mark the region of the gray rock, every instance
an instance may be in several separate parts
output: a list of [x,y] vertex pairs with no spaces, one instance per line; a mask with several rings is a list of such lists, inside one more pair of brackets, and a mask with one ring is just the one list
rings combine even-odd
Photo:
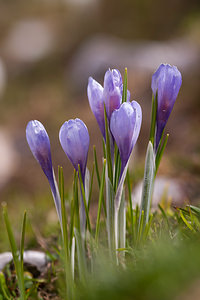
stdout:
[[3,269],[6,265],[7,264],[12,261],[12,253],[10,252],[3,252],[5,253],[0,253],[0,271],[3,270]]
[[[47,264],[47,258],[45,253],[38,251],[30,250],[24,252],[24,262],[25,264],[29,264],[36,267],[40,272],[44,271],[45,268]],[[12,261],[12,253],[10,252],[5,252],[0,254],[0,271],[9,263]]]
[[47,264],[47,258],[45,253],[38,251],[29,250],[24,252],[24,263],[26,263],[35,266],[41,273],[44,270]]
[[[169,201],[173,203],[175,205],[182,205],[186,197],[181,184],[178,180],[161,176],[156,178],[154,186],[153,196],[152,201],[152,207],[153,209],[157,209],[157,207],[160,202],[164,197],[165,201]],[[133,190],[132,194],[133,208],[135,208],[137,204],[140,206],[142,193],[143,182],[140,182]]]

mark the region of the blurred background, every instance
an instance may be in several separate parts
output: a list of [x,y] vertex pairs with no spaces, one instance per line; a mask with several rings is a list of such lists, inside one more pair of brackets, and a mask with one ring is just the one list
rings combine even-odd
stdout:
[[63,165],[67,193],[70,197],[73,169],[61,148],[58,138],[59,129],[63,122],[71,118],[79,117],[88,125],[91,142],[88,167],[92,169],[92,144],[97,145],[99,159],[102,154],[100,149],[101,137],[98,127],[89,107],[86,93],[88,77],[92,76],[102,84],[104,74],[107,68],[118,68],[123,74],[124,68],[128,67],[128,87],[131,93],[131,98],[136,100],[141,104],[143,111],[143,121],[141,134],[131,163],[132,177],[135,184],[142,179],[145,154],[149,132],[151,108],[151,76],[161,63],[169,63],[177,66],[183,75],[183,84],[167,127],[170,137],[159,172],[160,178],[166,177],[170,184],[175,184],[173,192],[179,204],[189,201],[197,204],[200,199],[200,5],[199,0],[170,0],[166,1],[156,0],[64,0],[0,0],[0,202],[7,201],[14,225],[26,207],[34,231],[40,230],[42,226],[57,221],[53,202],[46,178],[29,150],[25,137],[25,130],[28,120],[39,119],[45,126],[51,141],[53,164],[57,174],[57,165]]

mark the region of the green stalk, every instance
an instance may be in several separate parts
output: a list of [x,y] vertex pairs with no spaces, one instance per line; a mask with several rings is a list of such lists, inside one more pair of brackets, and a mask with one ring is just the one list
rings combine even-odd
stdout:
[[167,134],[164,140],[163,144],[160,148],[156,155],[155,165],[156,167],[155,171],[155,175],[156,175],[160,164],[161,159],[163,155],[164,151],[166,147],[169,136],[169,134]]
[[156,123],[157,107],[157,93],[155,98],[154,100],[154,96],[152,93],[152,107],[151,122],[150,132],[150,136],[149,140],[150,140],[153,146],[154,146],[155,132]]
[[104,105],[104,113],[105,123],[106,139],[106,157],[108,169],[108,176],[110,180],[111,184],[113,184],[113,178],[112,161],[111,156],[110,139],[109,133],[108,122],[107,117],[105,103]]
[[73,281],[72,277],[70,261],[69,256],[68,237],[67,222],[67,218],[65,205],[64,190],[64,183],[63,168],[59,167],[58,171],[59,179],[59,190],[61,202],[61,206],[62,224],[62,230],[63,250],[63,259],[65,274],[66,294],[65,292],[66,299],[70,299],[73,298],[74,291],[73,290]]
[[144,176],[143,183],[142,197],[141,201],[140,214],[140,218],[139,223],[140,223],[142,211],[144,212],[144,220],[143,225],[145,226],[148,224],[149,218],[151,201],[153,189],[154,180],[155,176],[155,159],[153,147],[151,141],[149,141],[149,142],[146,155],[145,164]]
[[[100,186],[101,184],[99,170],[97,156],[96,152],[96,148],[97,147],[93,146],[94,155],[94,159],[95,167],[97,178],[99,188],[100,190]],[[105,217],[107,214],[106,207],[104,197],[103,198],[103,205]],[[105,149],[105,144],[103,139],[103,145]],[[104,159],[106,156],[106,154],[104,154]]]
[[122,103],[127,101],[127,87],[128,83],[127,74],[127,68],[125,68],[124,76],[123,85],[123,90],[122,99]]
[[92,192],[93,182],[94,176],[94,172],[95,164],[93,163],[92,171],[91,176],[91,180],[89,193],[88,202],[88,209],[89,211],[91,200]]
[[101,210],[103,198],[104,189],[105,179],[106,160],[107,159],[104,159],[102,175],[101,179],[101,183],[99,195],[98,208],[97,218],[96,227],[95,240],[97,244],[98,242],[99,231],[100,225],[100,220]]
[[84,186],[83,181],[80,168],[80,165],[78,165],[79,174],[80,184],[82,194],[85,210],[87,223],[89,232],[91,233],[91,227],[90,223],[89,214],[87,202],[86,200]]
[[131,190],[130,177],[129,170],[127,170],[126,181],[127,181],[128,193],[128,198],[130,209],[131,226],[132,238],[134,235],[134,219],[133,212],[132,201]]

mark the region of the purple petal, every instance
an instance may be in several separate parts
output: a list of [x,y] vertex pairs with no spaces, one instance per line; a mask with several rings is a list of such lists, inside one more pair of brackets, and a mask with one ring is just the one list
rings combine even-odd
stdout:
[[177,68],[168,64],[161,64],[156,72],[152,75],[152,82],[151,87],[155,98],[157,92],[157,99],[158,103],[157,110],[157,123],[156,144],[156,149],[157,149],[162,133],[165,127],[169,117],[172,110],[182,83],[182,79],[181,74]]
[[96,81],[91,77],[90,77],[88,81],[87,93],[90,106],[93,113],[96,119],[102,134],[105,140],[105,129],[104,110],[103,91],[103,87]]
[[43,125],[39,121],[35,120],[34,121],[30,121],[27,125],[26,130],[26,138],[30,148],[34,156],[41,166],[41,167],[48,179],[52,179],[52,161],[51,156],[50,143],[48,135]]
[[120,107],[119,109],[114,111],[111,117],[110,125],[111,131],[112,134],[119,149],[122,165],[122,169],[124,168],[127,162],[132,150],[133,146],[133,137],[136,119],[136,110],[134,110],[131,104],[127,102],[124,102]]
[[130,103],[132,107],[135,111],[136,115],[136,119],[135,124],[134,132],[132,140],[132,147],[134,147],[136,143],[140,132],[142,120],[142,112],[141,107],[138,102],[134,101],[130,102]]
[[78,171],[78,164],[80,165],[81,173],[82,173],[83,181],[84,182],[86,166],[89,146],[89,135],[88,130],[85,124],[78,118],[74,120],[72,119],[62,125],[60,129],[59,136],[60,142],[63,149],[66,154],[76,170]]
[[62,223],[61,219],[61,202],[59,193],[53,170],[52,163],[50,145],[50,143],[48,135],[43,125],[39,121],[35,120],[34,121],[30,121],[27,125],[26,130],[26,138],[29,145],[30,149],[33,154],[35,158],[39,163],[47,178],[49,182],[54,200],[60,223]]
[[122,101],[122,91],[121,93],[122,80],[121,75],[119,71],[115,69],[111,70],[109,69],[105,74],[104,79],[104,83],[103,98],[105,102],[106,110],[108,118],[109,121],[111,116],[111,115],[114,110],[119,108]]

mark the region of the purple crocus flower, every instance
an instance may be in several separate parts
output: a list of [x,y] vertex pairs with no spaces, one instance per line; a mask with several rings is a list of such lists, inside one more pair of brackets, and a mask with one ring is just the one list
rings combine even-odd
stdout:
[[26,138],[31,151],[36,159],[40,165],[48,180],[50,185],[55,204],[58,215],[61,224],[61,202],[59,193],[57,185],[55,178],[54,171],[52,166],[52,162],[50,146],[50,141],[47,133],[43,125],[39,121],[35,120],[34,121],[30,121],[27,125],[26,130]]
[[105,141],[105,129],[104,110],[103,90],[103,87],[95,80],[91,77],[89,77],[87,91],[88,98],[91,109],[96,119]]
[[157,114],[156,127],[157,125],[156,134],[156,144],[155,146],[157,150],[162,134],[172,110],[180,89],[182,82],[182,78],[181,74],[177,68],[168,64],[161,64],[155,73],[153,74],[152,79],[151,87],[155,98],[157,92]]
[[[108,120],[110,122],[111,115],[114,110],[119,108],[121,104],[122,100],[123,87],[122,78],[119,70],[115,69],[108,69],[105,74],[104,79],[104,88],[96,81],[91,77],[89,78],[87,92],[90,106],[93,113],[97,121],[105,141],[105,130],[104,109],[104,102],[105,104]],[[130,101],[130,93],[131,92],[127,91],[127,100]]]
[[121,175],[127,163],[133,148],[138,138],[141,126],[142,116],[142,111],[140,105],[135,101],[131,102],[125,102],[121,105],[119,109],[115,110],[112,114],[110,124],[111,132],[114,138],[119,150],[121,159]]
[[72,120],[67,121],[62,125],[60,129],[59,136],[60,142],[63,149],[66,154],[76,170],[78,171],[78,165],[80,165],[81,175],[82,175],[83,183],[84,183],[86,167],[88,153],[89,145],[89,135],[88,130],[86,126],[83,121],[77,118],[75,120],[71,119]]
[[122,100],[122,93],[123,89],[122,78],[120,72],[116,69],[110,70],[110,69],[105,73],[104,80],[104,85],[103,96],[105,103],[108,120],[110,120],[112,112],[120,107]]
[[[82,120],[76,118],[75,120],[71,119],[72,120],[67,121],[62,125],[60,129],[59,136],[60,142],[63,149],[66,154],[76,170],[78,172],[78,165],[80,165],[81,174],[82,176],[84,187],[85,189],[85,176],[87,160],[89,145],[89,135],[88,130],[86,126]],[[82,197],[81,206],[81,216],[80,214],[81,222],[81,228],[83,235],[85,231],[85,225],[86,219],[84,203]],[[81,197],[82,193],[81,191]]]

